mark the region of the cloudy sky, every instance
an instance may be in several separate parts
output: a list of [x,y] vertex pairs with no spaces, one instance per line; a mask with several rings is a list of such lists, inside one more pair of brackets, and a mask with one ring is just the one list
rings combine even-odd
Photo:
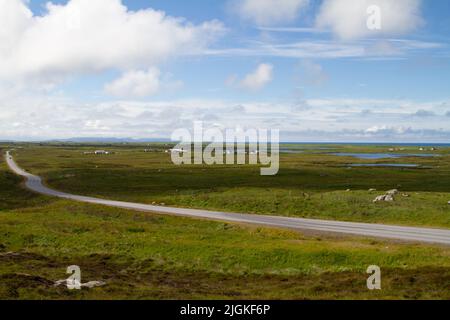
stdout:
[[[40,139],[84,137],[168,138],[175,129],[192,127],[192,121],[203,121],[208,126],[280,129],[283,141],[450,142],[450,1],[390,0],[84,0],[0,0],[0,139]],[[381,30],[372,30],[367,27],[369,5],[380,7]]]

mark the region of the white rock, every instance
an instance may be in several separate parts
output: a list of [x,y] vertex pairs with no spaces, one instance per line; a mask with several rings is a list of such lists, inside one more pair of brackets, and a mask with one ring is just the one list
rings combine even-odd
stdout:
[[[100,281],[91,281],[89,282],[80,284],[80,287],[91,288],[102,286],[106,285],[106,282]],[[67,286],[68,284],[68,280],[66,279],[62,279],[64,280],[59,280],[55,282],[54,286],[56,287],[61,286]]]
[[92,288],[102,286],[106,284],[105,282],[101,281],[92,281],[85,283],[81,284],[81,288],[82,287]]
[[374,200],[373,202],[376,203],[376,202],[380,202],[385,200],[385,195],[381,195],[383,196],[377,196]]
[[63,280],[57,280],[54,285],[56,287],[60,286],[61,285],[67,285],[67,280],[65,279]]
[[380,202],[384,201],[386,202],[390,202],[394,201],[394,199],[393,195],[389,194],[384,195],[378,196],[374,199],[374,201],[372,202],[377,203],[375,202]]
[[388,195],[395,195],[399,192],[398,191],[397,189],[393,189],[388,191],[385,193]]

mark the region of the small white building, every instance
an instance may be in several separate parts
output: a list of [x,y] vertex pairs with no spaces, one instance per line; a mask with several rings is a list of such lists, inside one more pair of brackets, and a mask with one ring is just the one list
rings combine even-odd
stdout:
[[111,154],[107,151],[103,150],[97,150],[93,153],[96,155],[106,155]]
[[182,153],[186,152],[183,148],[179,149],[176,148],[167,150],[166,149],[166,153]]

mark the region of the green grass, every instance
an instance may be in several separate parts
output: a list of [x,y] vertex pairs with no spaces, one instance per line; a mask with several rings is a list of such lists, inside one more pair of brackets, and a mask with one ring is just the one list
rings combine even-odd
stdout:
[[[7,172],[4,162],[0,164],[0,298],[11,299],[231,299],[450,299],[450,251],[449,247],[401,243],[370,239],[304,234],[289,231],[144,213],[79,203],[36,195],[20,188],[20,179]],[[76,291],[53,287],[53,281],[66,278],[65,269],[72,264],[81,266],[83,281],[104,280],[107,286]],[[373,292],[366,289],[366,268],[374,263],[382,268],[382,291]],[[52,166],[52,161],[57,161],[61,167],[70,165],[47,155],[47,160],[41,165]],[[112,157],[102,160],[93,159],[98,165],[100,161],[118,161]],[[153,155],[158,160],[162,155]]]
[[[76,146],[40,146],[32,145],[16,151],[16,157],[20,165],[34,173],[42,175],[51,187],[77,194],[145,203],[162,203],[172,206],[213,209],[226,211],[365,222],[440,227],[450,227],[450,207],[447,203],[450,199],[450,149],[443,149],[436,152],[441,157],[429,158],[411,158],[362,161],[352,158],[332,156],[321,151],[307,149],[303,154],[282,154],[279,174],[272,177],[261,177],[258,166],[172,166],[169,155],[161,152],[143,153],[144,146],[125,145],[101,146],[117,153],[107,156],[83,155],[84,151],[95,150],[95,147]],[[432,169],[372,168],[356,168],[348,169],[345,165],[354,162],[367,163],[376,162],[417,163]],[[371,203],[375,197],[394,187],[408,195],[408,199],[399,195],[394,203]],[[358,152],[386,152],[388,147],[346,146],[334,146],[333,151]],[[417,148],[407,147],[403,152],[420,153]],[[373,188],[380,190],[372,193],[367,191]],[[293,148],[302,146],[289,146]]]

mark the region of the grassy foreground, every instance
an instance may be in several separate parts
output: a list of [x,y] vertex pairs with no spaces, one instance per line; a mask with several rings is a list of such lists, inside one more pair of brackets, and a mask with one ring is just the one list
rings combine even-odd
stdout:
[[[216,298],[235,299],[351,299],[355,298],[370,299],[450,299],[450,249],[446,247],[405,244],[358,238],[335,238],[262,228],[128,211],[61,200],[34,195],[20,187],[20,179],[7,171],[2,161],[0,167],[0,298],[7,299],[194,299],[212,299]],[[81,266],[83,281],[104,280],[107,284],[103,287],[74,291],[53,287],[53,281],[66,278],[65,268],[73,264]],[[367,290],[365,269],[374,263],[382,268],[382,290],[374,292]]]

